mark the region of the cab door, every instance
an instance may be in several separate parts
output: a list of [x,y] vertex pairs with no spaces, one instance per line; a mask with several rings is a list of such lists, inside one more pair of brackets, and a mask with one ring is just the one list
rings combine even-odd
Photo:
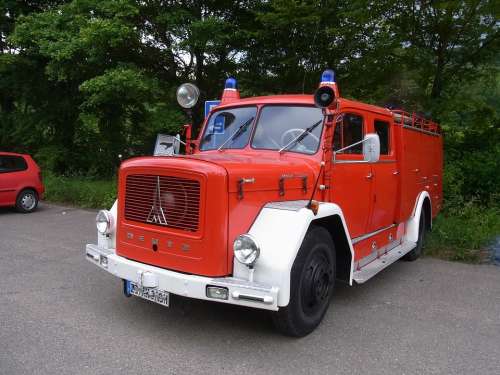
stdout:
[[395,223],[396,210],[399,199],[398,190],[400,175],[397,167],[394,143],[394,137],[392,130],[392,125],[389,119],[381,117],[373,117],[369,131],[378,134],[380,141],[380,158],[378,162],[372,164],[372,189],[373,203],[371,217],[368,226],[368,232],[373,232],[387,227]]
[[364,162],[362,152],[363,146],[361,144],[345,149],[351,145],[363,140],[367,130],[366,125],[366,117],[362,112],[354,111],[346,111],[339,116],[339,120],[335,124],[333,142],[334,158],[331,171],[330,195],[333,202],[339,205],[343,212],[351,238],[357,237],[366,233],[371,207],[371,189],[373,176],[370,163]]

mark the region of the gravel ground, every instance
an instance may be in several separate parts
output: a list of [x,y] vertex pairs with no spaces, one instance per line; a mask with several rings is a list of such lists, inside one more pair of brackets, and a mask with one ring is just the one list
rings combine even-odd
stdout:
[[339,286],[324,321],[316,331],[303,339],[290,339],[276,333],[266,312],[172,296],[170,309],[139,299],[122,297],[120,281],[85,260],[84,245],[95,240],[94,211],[43,204],[37,212],[25,216],[6,209],[0,209],[0,374],[247,374],[496,374],[500,374],[500,268],[492,265],[469,265],[424,258],[412,263],[398,262],[365,284],[353,287]]

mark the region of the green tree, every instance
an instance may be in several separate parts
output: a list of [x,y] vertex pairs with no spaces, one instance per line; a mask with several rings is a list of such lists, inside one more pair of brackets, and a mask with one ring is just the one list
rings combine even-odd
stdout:
[[[156,132],[177,132],[184,118],[175,101],[175,89],[182,81],[193,81],[201,88],[202,100],[220,97],[224,79],[233,75],[238,78],[243,95],[312,92],[317,85],[320,73],[326,66],[335,69],[342,95],[378,104],[391,104],[411,110],[430,112],[446,129],[447,162],[455,172],[455,181],[466,181],[462,171],[468,169],[458,161],[474,154],[479,159],[495,151],[497,116],[498,91],[491,77],[498,77],[499,48],[499,5],[494,0],[441,1],[299,0],[238,1],[220,0],[113,0],[23,1],[5,0],[0,5],[0,147],[35,153],[48,168],[60,173],[112,175],[118,163],[117,154],[127,156],[151,152]],[[478,180],[467,180],[460,189],[460,196],[491,195],[492,187],[482,188]],[[491,171],[495,164],[484,163],[484,169],[470,161],[474,168]],[[203,121],[201,105],[195,112],[195,123]]]

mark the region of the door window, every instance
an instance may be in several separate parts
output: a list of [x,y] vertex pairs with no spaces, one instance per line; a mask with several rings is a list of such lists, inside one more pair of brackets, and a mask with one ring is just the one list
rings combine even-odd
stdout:
[[378,134],[380,141],[380,154],[383,155],[388,155],[390,152],[390,142],[389,123],[384,121],[376,120],[375,119],[374,126],[376,134]]
[[[333,143],[334,147],[334,151],[336,151],[363,140],[364,131],[363,130],[363,117],[356,114],[347,113],[343,115],[341,120],[337,122],[334,132],[334,139]],[[345,154],[362,154],[362,144],[359,144],[341,152]]]
[[5,156],[0,155],[0,173],[14,172],[19,171],[23,171],[27,169],[27,164],[23,157],[4,155]]

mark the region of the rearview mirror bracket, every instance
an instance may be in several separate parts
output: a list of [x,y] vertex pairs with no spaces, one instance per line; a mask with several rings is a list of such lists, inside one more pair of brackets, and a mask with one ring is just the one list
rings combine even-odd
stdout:
[[[379,161],[380,155],[380,140],[378,134],[374,133],[370,133],[365,136],[363,140],[354,143],[338,150],[333,152],[333,162],[336,163],[342,162],[357,163],[375,163]],[[363,144],[363,150],[362,152],[363,156],[363,160],[358,160],[340,161],[336,160],[336,155],[354,147],[358,145]]]

